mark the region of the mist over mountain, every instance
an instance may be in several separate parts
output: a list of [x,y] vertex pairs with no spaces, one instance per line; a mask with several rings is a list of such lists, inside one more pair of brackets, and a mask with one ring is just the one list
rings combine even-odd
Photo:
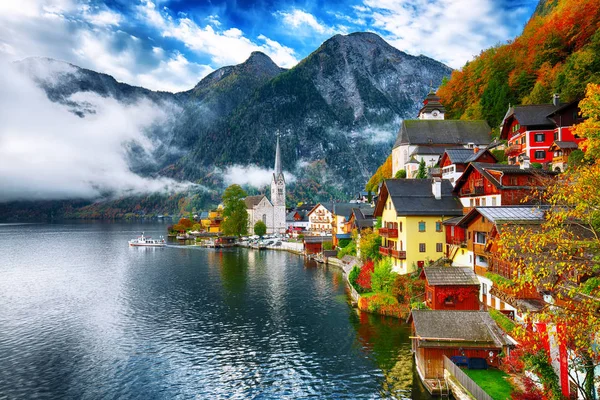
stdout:
[[[401,119],[414,118],[430,88],[439,86],[444,76],[450,76],[451,68],[424,56],[411,56],[391,46],[373,33],[355,33],[346,36],[335,35],[292,69],[279,68],[266,54],[255,52],[244,63],[219,69],[206,76],[192,89],[180,93],[157,92],[119,82],[110,76],[47,58],[30,58],[16,63],[17,68],[42,88],[49,100],[64,107],[84,122],[98,117],[98,107],[87,98],[105,98],[127,107],[144,102],[152,109],[160,109],[161,119],[148,115],[148,122],[141,127],[143,135],[132,140],[125,138],[123,156],[132,173],[145,177],[195,182],[210,190],[214,189],[215,196],[203,197],[205,202],[214,201],[226,183],[235,182],[235,175],[243,175],[251,168],[254,177],[270,173],[274,160],[275,134],[280,131],[284,167],[293,182],[288,201],[315,201],[346,197],[361,189],[372,173],[390,152]],[[258,179],[258,190],[265,180]]]

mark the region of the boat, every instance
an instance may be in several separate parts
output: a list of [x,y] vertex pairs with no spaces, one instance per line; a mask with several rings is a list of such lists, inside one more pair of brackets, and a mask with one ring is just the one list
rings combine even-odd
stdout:
[[136,247],[134,246],[157,247],[162,247],[166,246],[166,242],[164,238],[162,236],[158,239],[153,239],[150,237],[145,237],[143,231],[141,236],[135,239],[129,240],[129,246]]

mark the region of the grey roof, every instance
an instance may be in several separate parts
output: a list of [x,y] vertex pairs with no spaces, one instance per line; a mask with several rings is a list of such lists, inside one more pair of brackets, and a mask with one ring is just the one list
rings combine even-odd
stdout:
[[500,206],[498,207],[474,207],[478,212],[487,219],[495,224],[500,223],[511,223],[524,222],[529,223],[544,222],[544,209],[534,206]]
[[355,216],[355,224],[359,229],[368,228],[372,228],[374,225],[374,215],[373,215],[375,211],[374,207],[370,207],[369,209],[365,208],[353,208],[352,211]]
[[390,179],[384,181],[386,187],[395,209],[398,215],[438,215],[455,216],[462,215],[462,206],[460,202],[452,193],[453,188],[449,180],[442,180],[441,187],[441,199],[436,200],[432,192],[432,180],[428,179]]
[[209,215],[210,214],[206,211],[202,211],[204,212],[201,212],[200,217],[202,219],[207,219]]
[[410,156],[421,155],[442,155],[446,149],[446,147],[442,146],[434,147],[436,146],[428,146],[418,145],[420,146],[416,146],[412,153],[411,152]]
[[554,122],[547,117],[559,108],[551,104],[539,104],[537,105],[524,105],[511,107],[505,116],[505,120],[509,117],[513,115],[519,123],[520,125],[527,126],[542,126],[546,125],[551,126],[555,126]]
[[475,285],[479,286],[480,282],[471,267],[432,267],[425,267],[423,271],[429,284],[433,286],[454,285]]
[[447,225],[449,226],[454,225],[458,225],[461,220],[462,220],[463,216],[457,216],[443,221],[443,225]]
[[457,179],[454,190],[457,194],[462,185],[467,181],[469,174],[469,169],[471,168],[475,169],[484,177],[497,188],[523,189],[530,189],[533,187],[537,187],[537,185],[519,186],[501,185],[499,181],[491,174],[487,171],[495,171],[510,175],[515,175],[552,176],[557,174],[556,172],[539,169],[527,168],[523,169],[518,165],[508,165],[506,164],[471,162],[463,174]]
[[461,147],[463,148],[458,148],[446,149],[445,153],[447,154],[452,164],[465,164],[476,161],[480,157],[487,151],[487,148],[480,149],[475,153],[473,149]]
[[394,148],[403,144],[420,145],[433,145],[438,144],[450,146],[454,146],[472,143],[480,145],[486,145],[490,143],[491,139],[490,135],[491,129],[486,121],[480,120],[466,121],[468,120],[404,120],[398,133]]
[[412,310],[412,318],[415,328],[415,336],[419,337],[421,341],[418,346],[422,347],[435,346],[440,347],[447,346],[448,342],[457,343],[456,345],[461,346],[476,343],[478,346],[493,347],[499,348],[509,343],[500,329],[491,318],[487,312],[483,311],[426,310]]
[[347,220],[350,218],[352,211],[353,208],[357,208],[358,207],[357,203],[333,203],[333,208],[332,213],[335,215],[340,216],[344,216]]
[[440,97],[435,94],[437,93],[431,91],[427,96],[424,101],[424,106],[420,109],[419,114],[423,112],[427,112],[428,113],[436,109],[445,114],[445,108],[440,101]]
[[278,178],[281,174],[282,176],[282,168],[280,152],[279,138],[279,134],[277,134],[276,153],[274,169],[274,176]]
[[248,196],[244,199],[246,206],[247,209],[251,209],[255,207],[254,206],[258,205],[262,199],[263,198],[266,196],[262,195],[258,195],[256,196]]
[[576,149],[578,148],[578,144],[574,142],[562,141],[556,141],[552,144],[555,145],[561,149]]

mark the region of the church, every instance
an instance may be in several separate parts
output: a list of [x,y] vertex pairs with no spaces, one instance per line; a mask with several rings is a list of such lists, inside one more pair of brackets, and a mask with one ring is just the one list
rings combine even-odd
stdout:
[[271,199],[269,200],[265,195],[251,196],[246,197],[245,202],[248,215],[248,232],[253,234],[253,229],[256,222],[262,220],[267,227],[267,234],[279,233],[283,234],[286,230],[286,185],[284,176],[282,171],[282,167],[279,140],[279,134],[277,139],[274,171],[271,182]]

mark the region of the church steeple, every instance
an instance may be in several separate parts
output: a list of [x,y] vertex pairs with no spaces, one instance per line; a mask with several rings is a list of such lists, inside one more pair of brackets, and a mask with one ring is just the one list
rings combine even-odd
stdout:
[[281,159],[280,152],[279,138],[280,134],[278,132],[277,135],[277,140],[276,149],[275,162],[274,171],[275,177],[279,177],[282,173]]

